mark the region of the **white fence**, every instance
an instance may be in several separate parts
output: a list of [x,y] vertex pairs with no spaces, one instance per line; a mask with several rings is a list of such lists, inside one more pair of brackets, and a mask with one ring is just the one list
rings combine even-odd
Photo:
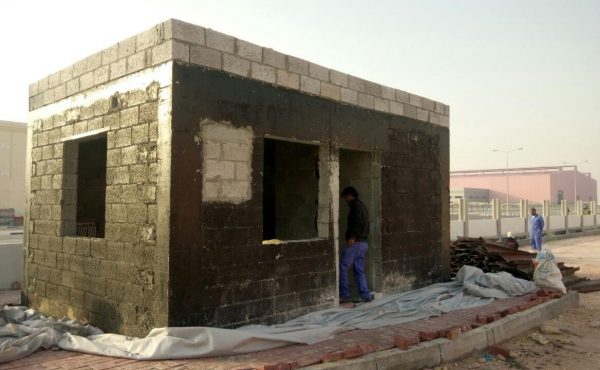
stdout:
[[529,212],[531,207],[535,207],[538,213],[544,217],[545,223],[544,231],[549,234],[558,234],[566,232],[600,228],[600,209],[595,201],[584,203],[579,201],[575,204],[569,204],[564,201],[559,204],[552,204],[548,201],[544,201],[543,204],[531,204],[526,201],[511,204],[501,203],[497,198],[488,203],[468,203],[461,199],[456,202],[452,203],[450,208],[451,216],[451,239],[455,240],[459,236],[493,238],[500,238],[510,232],[516,237],[529,235]]

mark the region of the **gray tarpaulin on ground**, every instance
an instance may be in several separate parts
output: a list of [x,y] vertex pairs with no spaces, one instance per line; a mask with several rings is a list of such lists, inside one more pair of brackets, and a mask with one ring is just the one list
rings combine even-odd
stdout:
[[507,273],[484,273],[475,267],[465,266],[457,274],[456,281],[437,284],[413,291],[391,295],[370,303],[364,304],[352,309],[336,308],[310,313],[282,324],[269,326],[252,325],[234,329],[225,329],[205,327],[173,327],[153,329],[145,338],[135,338],[114,334],[105,334],[97,328],[67,319],[58,320],[44,316],[32,309],[5,306],[0,314],[0,363],[26,356],[39,348],[59,348],[93,354],[144,360],[174,359],[236,355],[300,343],[310,344],[325,340],[339,333],[353,329],[369,329],[422,319],[458,309],[485,305],[497,298],[508,298],[535,291],[537,286],[532,282],[515,278]]

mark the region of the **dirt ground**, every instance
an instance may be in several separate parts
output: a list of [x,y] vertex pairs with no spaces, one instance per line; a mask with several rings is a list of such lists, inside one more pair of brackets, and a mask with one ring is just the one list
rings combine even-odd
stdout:
[[[503,359],[487,354],[478,354],[459,362],[445,365],[445,369],[469,369],[492,370],[508,369],[531,370],[600,370],[600,292],[580,294],[580,307],[564,313],[557,318],[548,322],[539,330],[533,330],[500,345],[510,351],[510,357]],[[600,236],[592,236],[572,239],[567,239],[551,242],[547,245],[555,255],[558,261],[564,261],[567,266],[580,266],[581,270],[577,275],[585,276],[591,279],[600,279]],[[548,341],[544,346],[531,337],[535,333],[540,335]],[[560,331],[560,334],[548,334],[551,332]]]

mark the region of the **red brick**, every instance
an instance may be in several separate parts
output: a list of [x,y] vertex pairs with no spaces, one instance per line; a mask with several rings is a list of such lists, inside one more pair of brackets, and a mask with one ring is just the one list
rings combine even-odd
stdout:
[[528,309],[534,306],[535,305],[530,302],[526,303],[522,303],[518,305],[520,311],[523,311]]
[[395,346],[399,349],[406,351],[410,346],[408,339],[402,336],[395,336],[394,339]]
[[472,329],[472,325],[470,323],[466,323],[461,326],[461,332],[464,333],[471,330]]
[[536,294],[539,297],[543,297],[548,296],[548,292],[544,289],[541,289],[537,291]]
[[564,295],[560,292],[552,292],[550,296],[553,298],[558,299],[562,297]]
[[454,340],[461,336],[462,331],[460,327],[456,327],[451,329],[446,332],[446,338],[452,340]]
[[514,305],[516,306],[513,306],[508,309],[508,313],[509,315],[514,314],[520,312],[520,309],[518,305]]
[[489,323],[500,320],[502,318],[500,314],[496,313],[497,314],[488,315],[487,318],[487,322]]
[[508,358],[510,357],[510,353],[509,349],[496,345],[492,345],[489,349],[489,353],[493,355],[501,355],[506,358]]
[[288,363],[277,363],[279,364],[271,365],[264,365],[263,370],[291,370],[290,364]]
[[487,324],[487,315],[482,314],[478,314],[477,313],[476,318],[477,323],[482,324]]
[[344,358],[343,353],[343,351],[339,350],[341,351],[337,351],[328,353],[321,357],[321,362],[324,363],[332,362],[340,360]]
[[431,330],[422,330],[424,331],[419,331],[419,337],[420,341],[430,341],[435,339],[439,337],[439,331]]
[[363,353],[363,349],[359,346],[353,346],[343,351],[343,358],[348,359],[356,358],[361,356],[365,353]]
[[366,354],[372,353],[376,351],[376,347],[372,343],[368,343],[364,342],[358,345],[361,349],[363,351],[363,355]]

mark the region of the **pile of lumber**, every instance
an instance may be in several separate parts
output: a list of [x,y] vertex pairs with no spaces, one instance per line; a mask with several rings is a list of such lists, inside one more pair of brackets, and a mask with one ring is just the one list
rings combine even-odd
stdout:
[[[485,272],[497,272],[504,271],[509,273],[518,278],[532,280],[533,278],[535,253],[531,253],[514,249],[501,244],[487,241],[481,238],[463,238],[458,239],[452,243],[450,255],[451,272],[453,277],[463,265],[469,265],[477,267],[481,269]],[[575,272],[579,270],[579,267],[568,267],[559,261],[558,266],[564,278],[573,276]]]

